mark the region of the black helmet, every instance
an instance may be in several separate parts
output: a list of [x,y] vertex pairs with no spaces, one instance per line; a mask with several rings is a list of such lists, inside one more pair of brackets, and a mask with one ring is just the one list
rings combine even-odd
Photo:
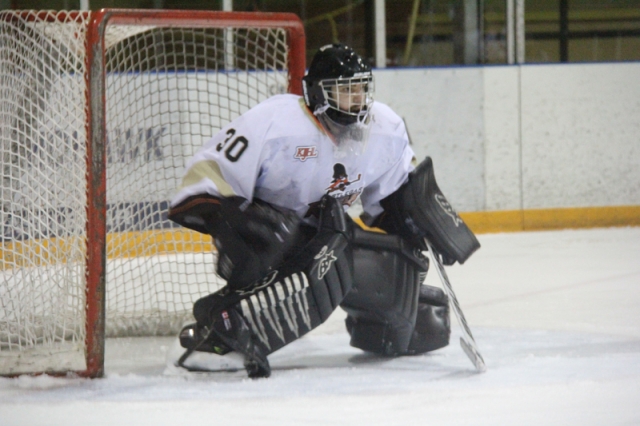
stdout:
[[321,47],[314,57],[312,61],[307,74],[303,79],[303,89],[305,102],[312,112],[317,115],[325,112],[333,121],[342,125],[347,125],[359,122],[364,123],[368,118],[368,113],[372,103],[373,83],[371,67],[367,64],[349,47],[342,44],[332,44]]

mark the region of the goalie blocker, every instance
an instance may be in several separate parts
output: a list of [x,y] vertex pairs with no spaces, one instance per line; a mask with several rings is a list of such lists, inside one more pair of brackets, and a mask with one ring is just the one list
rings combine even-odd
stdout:
[[424,241],[424,237],[428,239],[434,248],[441,256],[444,264],[450,265],[457,261],[462,264],[479,248],[480,244],[473,233],[455,211],[439,189],[435,177],[432,159],[428,156],[409,176],[408,182],[395,192],[380,202],[385,210],[371,225],[382,229],[390,233],[399,235],[407,239],[423,250],[427,250]]

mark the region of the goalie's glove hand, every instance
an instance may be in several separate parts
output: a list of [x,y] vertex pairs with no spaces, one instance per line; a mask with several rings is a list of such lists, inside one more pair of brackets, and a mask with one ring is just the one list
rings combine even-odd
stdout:
[[252,203],[241,197],[229,197],[221,200],[221,206],[219,219],[212,230],[215,245],[218,251],[217,274],[227,281],[228,286],[233,290],[248,288],[281,264],[285,254],[292,246],[298,234],[299,224],[299,218],[292,212],[281,212],[268,204],[257,200]]

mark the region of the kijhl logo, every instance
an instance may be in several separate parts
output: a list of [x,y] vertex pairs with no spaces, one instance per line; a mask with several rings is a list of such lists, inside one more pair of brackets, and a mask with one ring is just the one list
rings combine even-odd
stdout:
[[303,162],[308,158],[313,158],[317,157],[317,150],[315,146],[304,146],[302,147],[297,147],[296,149],[296,153],[294,156],[295,159],[298,159]]

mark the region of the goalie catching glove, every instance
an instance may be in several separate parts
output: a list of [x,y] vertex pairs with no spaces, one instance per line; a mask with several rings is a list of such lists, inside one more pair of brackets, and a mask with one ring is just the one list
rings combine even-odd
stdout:
[[218,253],[217,274],[227,281],[227,285],[233,290],[248,287],[265,276],[282,262],[284,254],[291,248],[298,235],[300,219],[292,212],[280,211],[268,204],[257,199],[250,203],[246,198],[236,196],[224,198],[220,198],[209,195],[201,195],[186,200],[168,213],[170,219],[184,226],[212,236]]
[[258,200],[254,204],[240,197],[229,197],[221,200],[220,221],[216,223],[212,233],[215,245],[218,251],[217,274],[227,281],[232,290],[246,287],[261,279],[282,262],[284,254],[289,250],[296,238],[299,225],[299,220],[295,214],[282,212]]

